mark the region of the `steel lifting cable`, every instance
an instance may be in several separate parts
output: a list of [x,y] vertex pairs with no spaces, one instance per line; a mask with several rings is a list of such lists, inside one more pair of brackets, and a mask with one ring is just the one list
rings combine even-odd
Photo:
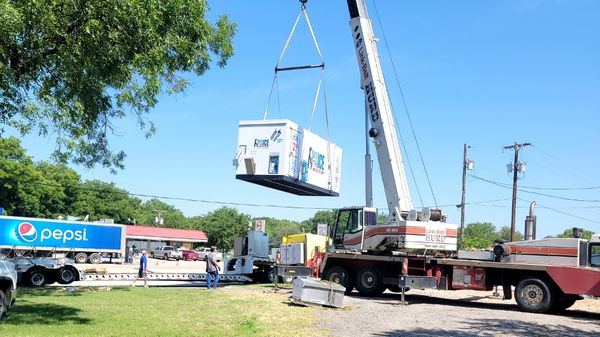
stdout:
[[[263,119],[267,119],[269,104],[272,96],[273,90],[278,82],[277,78],[278,72],[282,71],[297,70],[320,68],[324,71],[324,64],[321,52],[306,10],[306,0],[299,0],[302,3],[301,8],[285,43],[275,68],[274,80],[273,81]],[[280,65],[290,43],[291,39],[295,32],[299,21],[302,16],[305,18],[317,52],[322,63],[315,65],[293,66],[287,67],[281,67]],[[312,115],[314,116],[314,110],[316,107],[316,102],[313,106],[313,111]],[[315,99],[318,100],[318,93]],[[321,86],[321,80],[318,85]]]
[[[393,61],[387,40],[375,1],[373,0],[373,4],[379,24],[381,29],[384,42],[386,47],[387,53],[391,63],[397,86],[398,86],[407,116],[416,145],[420,159],[429,187],[430,191],[432,195],[435,207],[439,207],[438,206],[436,198],[429,176],[427,168],[425,164],[419,142],[413,125],[411,116],[408,109],[402,88],[399,81],[398,76],[395,65]],[[407,159],[413,177],[413,181],[416,183],[412,166],[408,160],[408,154]],[[403,146],[406,153],[406,148],[403,142]],[[420,193],[417,187],[417,191],[420,198]],[[394,117],[395,120],[395,114]]]
[[[318,103],[318,101],[321,91],[321,87],[323,87],[324,113],[327,139],[327,146],[328,168],[329,174],[328,181],[330,188],[332,185],[332,179],[331,164],[332,160],[330,148],[330,134],[328,118],[328,114],[326,94],[324,82],[324,61],[311,23],[306,10],[306,4],[307,0],[300,0],[301,4],[301,8],[285,43],[275,68],[275,73],[264,114],[262,119],[266,120],[268,116],[269,103],[270,103],[274,88],[277,92],[277,97],[279,114],[281,117],[281,108],[279,96],[278,79],[278,72],[283,71],[321,68],[321,75],[317,87],[313,104],[308,130],[311,129]],[[321,62],[319,65],[309,65],[284,67],[280,66],[281,63],[297,27],[299,20],[303,16],[306,22],[316,50]]]

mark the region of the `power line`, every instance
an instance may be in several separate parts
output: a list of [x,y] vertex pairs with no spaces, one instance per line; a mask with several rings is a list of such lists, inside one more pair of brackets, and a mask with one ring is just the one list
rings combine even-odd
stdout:
[[[537,207],[545,209],[561,214],[565,215],[582,220],[598,224],[600,224],[600,221],[590,219],[586,218],[576,215],[561,211],[560,211],[556,209],[544,206],[537,203],[536,206]],[[522,199],[519,198],[519,200],[527,202],[531,202],[530,201]]]
[[60,184],[55,184],[46,182],[34,181],[26,182],[33,185],[42,185],[54,187],[69,188],[106,193],[111,193],[138,197],[162,199],[194,202],[214,204],[224,205],[239,206],[262,207],[276,208],[297,209],[327,210],[329,210],[333,208],[317,207],[311,207],[287,205],[263,204],[232,202],[200,199],[181,197],[176,197],[127,192],[127,191],[114,190],[110,191],[105,189],[97,188],[92,188],[80,186],[64,186]]
[[[584,202],[591,202],[596,203],[600,202],[600,200],[594,199],[584,199],[570,198],[552,195],[543,193],[530,191],[519,189],[520,192],[531,194],[543,196],[567,201]],[[473,178],[493,184],[504,188],[510,189],[510,187],[506,184],[487,179],[472,175]]]

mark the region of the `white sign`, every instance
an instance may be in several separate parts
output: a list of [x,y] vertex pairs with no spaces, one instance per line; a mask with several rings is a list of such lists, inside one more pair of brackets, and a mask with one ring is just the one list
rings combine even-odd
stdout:
[[326,223],[321,223],[317,224],[317,233],[318,235],[327,236],[328,234],[328,227]]
[[266,223],[265,220],[256,220],[255,226],[255,230],[258,231],[265,232]]

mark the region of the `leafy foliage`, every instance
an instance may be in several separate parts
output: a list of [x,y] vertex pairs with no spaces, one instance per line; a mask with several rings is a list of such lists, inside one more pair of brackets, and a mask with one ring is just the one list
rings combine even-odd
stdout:
[[[573,228],[568,228],[570,229],[566,229],[563,233],[559,234],[556,235],[557,238],[572,238],[573,236]],[[583,239],[590,240],[592,235],[596,233],[592,231],[584,229],[583,232]]]
[[160,95],[182,92],[189,82],[181,76],[181,72],[192,72],[198,76],[208,71],[212,56],[217,58],[217,65],[223,68],[233,53],[232,39],[237,27],[225,16],[218,17],[213,25],[205,19],[209,8],[206,0],[120,0],[54,1],[31,0],[27,1],[0,1],[0,127],[8,125],[25,134],[35,131],[44,136],[52,134],[57,136],[57,148],[52,156],[62,164],[70,161],[90,167],[99,164],[113,168],[123,168],[124,151],[114,152],[109,145],[109,138],[116,120],[132,115],[148,137],[156,131],[153,123],[147,119],[147,114],[156,104]]
[[493,240],[497,238],[496,228],[490,223],[482,223],[481,222],[468,224],[465,228],[464,233],[464,248],[476,248],[481,249],[491,247],[493,244]]
[[234,208],[226,207],[222,207],[204,216],[199,219],[199,227],[209,238],[209,244],[215,246],[222,251],[228,251],[232,249],[236,237],[244,236],[247,233],[250,216],[245,214],[240,213]]
[[[499,230],[497,234],[497,238],[503,239],[507,241],[510,241],[510,237],[511,229],[509,226],[504,226]],[[524,235],[520,232],[516,230],[515,231],[513,241],[521,241],[524,239]]]

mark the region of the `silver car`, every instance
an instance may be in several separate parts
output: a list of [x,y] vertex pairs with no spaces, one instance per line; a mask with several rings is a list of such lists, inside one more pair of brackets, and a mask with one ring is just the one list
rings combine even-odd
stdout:
[[9,310],[15,302],[16,298],[17,280],[18,282],[17,270],[16,272],[15,266],[12,262],[4,260],[0,260],[0,320],[3,320]]

